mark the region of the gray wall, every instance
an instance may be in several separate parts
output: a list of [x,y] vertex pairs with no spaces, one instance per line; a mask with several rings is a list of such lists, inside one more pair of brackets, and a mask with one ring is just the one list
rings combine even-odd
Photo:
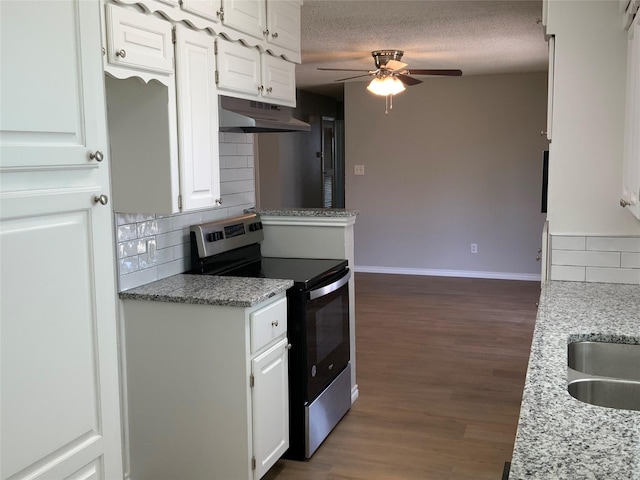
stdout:
[[[546,126],[547,75],[542,73],[440,78],[428,78],[395,97],[392,110],[385,116],[384,98],[366,92],[366,83],[346,83],[345,91],[346,208],[361,210],[355,225],[355,264],[360,271],[371,271],[441,275],[533,279],[540,274],[540,265],[535,259],[546,215],[540,213],[543,151],[549,146],[540,133]],[[365,165],[365,176],[355,176],[353,167],[358,164]],[[470,243],[478,243],[478,254],[470,254]]]

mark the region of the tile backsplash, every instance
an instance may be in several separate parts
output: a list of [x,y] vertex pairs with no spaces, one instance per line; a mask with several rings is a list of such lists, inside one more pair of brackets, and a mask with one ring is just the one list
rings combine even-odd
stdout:
[[190,248],[189,229],[191,225],[229,217],[240,214],[246,209],[255,207],[254,158],[254,134],[220,132],[220,165],[222,206],[214,209],[171,215],[148,215],[136,213],[115,213],[118,270],[118,290],[122,291],[190,270]]
[[551,253],[550,280],[634,284],[640,285],[640,236],[619,237],[593,236],[559,236],[553,235],[551,239]]

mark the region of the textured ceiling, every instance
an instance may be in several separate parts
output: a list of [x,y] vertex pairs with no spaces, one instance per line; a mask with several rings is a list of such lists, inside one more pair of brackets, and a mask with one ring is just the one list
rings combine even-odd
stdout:
[[[318,71],[317,67],[343,68],[369,70],[375,68],[371,51],[382,49],[396,49],[405,51],[402,61],[409,64],[408,68],[424,69],[429,68],[461,69],[464,75],[546,71],[548,63],[548,51],[540,21],[542,0],[409,0],[304,0],[302,8],[301,29],[302,64],[296,67],[296,81],[298,88],[327,95],[341,96],[342,85],[333,81],[359,73]],[[368,81],[364,78],[349,81]]]

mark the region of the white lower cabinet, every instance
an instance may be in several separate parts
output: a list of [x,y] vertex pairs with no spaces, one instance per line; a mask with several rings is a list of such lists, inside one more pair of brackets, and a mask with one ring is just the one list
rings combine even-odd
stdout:
[[174,480],[178,478],[218,480],[259,480],[289,447],[288,400],[288,343],[286,335],[287,300],[283,293],[256,306],[248,308],[126,300],[121,301],[125,345],[124,368],[126,375],[126,428],[131,480]]

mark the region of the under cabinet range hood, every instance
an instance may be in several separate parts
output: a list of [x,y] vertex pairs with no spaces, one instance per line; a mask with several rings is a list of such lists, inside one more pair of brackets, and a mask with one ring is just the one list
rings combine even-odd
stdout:
[[219,95],[219,131],[224,132],[243,132],[247,133],[280,132],[310,131],[310,125],[292,117],[293,108],[265,103],[252,100],[240,99]]

